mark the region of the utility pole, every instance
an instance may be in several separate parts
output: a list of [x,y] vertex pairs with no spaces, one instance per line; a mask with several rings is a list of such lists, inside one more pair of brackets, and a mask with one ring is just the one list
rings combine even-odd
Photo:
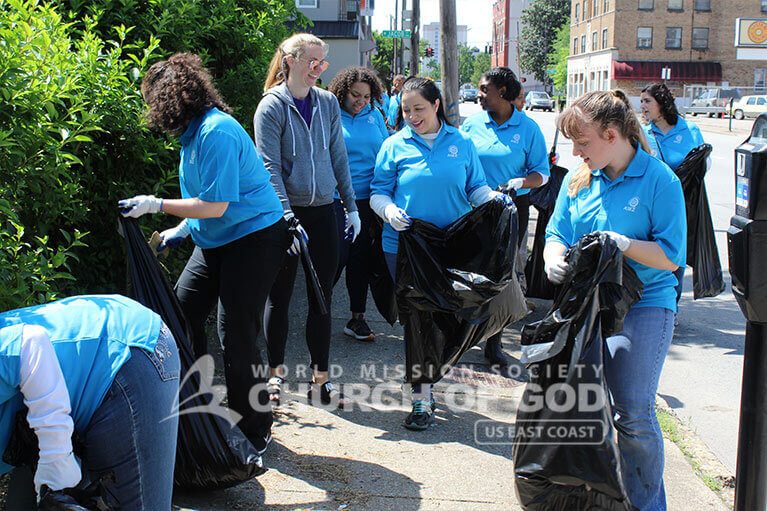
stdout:
[[[400,74],[405,74],[405,65],[404,52],[406,44],[404,37],[400,42],[399,51],[400,51],[398,59],[400,69],[399,70]],[[400,16],[401,30],[406,30],[406,12],[407,0],[402,0],[402,3]]]
[[419,31],[420,21],[420,0],[412,0],[411,42],[410,69],[410,74],[416,77],[419,73],[420,49],[420,35]]
[[444,103],[445,113],[449,123],[455,126],[459,126],[460,120],[458,105],[459,74],[458,69],[458,57],[456,15],[456,5],[455,0],[440,0],[440,62],[442,78],[442,96]]
[[[398,54],[398,45],[399,39],[394,37],[393,42],[393,59],[392,74],[394,75],[398,74],[398,67],[399,63]],[[394,30],[399,30],[398,22],[399,8],[399,0],[395,0]]]

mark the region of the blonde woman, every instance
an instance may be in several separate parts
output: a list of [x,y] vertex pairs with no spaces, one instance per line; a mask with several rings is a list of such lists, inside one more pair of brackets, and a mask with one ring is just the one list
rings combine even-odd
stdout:
[[672,272],[685,262],[686,240],[685,205],[680,182],[667,165],[649,155],[647,143],[637,118],[623,91],[587,93],[579,98],[561,114],[558,120],[559,129],[573,144],[573,154],[584,160],[577,171],[566,176],[546,232],[545,267],[550,281],[561,283],[569,270],[563,254],[584,234],[601,230],[614,240],[644,284],[643,297],[626,314],[623,331],[606,339],[605,374],[614,405],[622,462],[621,469],[632,504],[642,511],[666,510],[665,492],[662,478],[664,461],[662,436],[654,411],[655,396],[662,367],[673,333],[673,319],[676,308],[676,279]]
[[[266,79],[264,96],[257,108],[254,119],[255,142],[271,175],[271,181],[280,199],[287,219],[299,222],[298,230],[304,236],[327,303],[330,309],[333,283],[339,260],[339,246],[334,205],[334,194],[337,188],[347,215],[352,237],[356,238],[361,229],[343,136],[339,104],[334,95],[315,86],[327,65],[327,44],[312,34],[295,34],[281,43],[272,60]],[[269,386],[272,402],[279,403],[281,385],[285,376],[283,364],[288,330],[288,312],[297,269],[298,249],[294,247],[280,270],[269,297],[265,314],[265,326],[270,368]],[[306,339],[311,358],[313,381],[308,397],[317,396],[323,405],[343,406],[344,398],[328,380],[331,317],[329,313],[323,314],[310,302],[306,325]]]

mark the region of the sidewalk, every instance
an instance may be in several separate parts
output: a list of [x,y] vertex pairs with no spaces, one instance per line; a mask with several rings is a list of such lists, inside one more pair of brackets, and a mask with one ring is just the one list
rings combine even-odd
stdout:
[[[206,493],[176,494],[174,509],[196,511],[243,510],[343,510],[387,511],[429,510],[484,511],[519,510],[514,490],[511,445],[480,445],[474,442],[475,421],[490,419],[513,425],[516,407],[524,388],[524,368],[517,362],[508,378],[491,373],[478,347],[465,354],[458,368],[436,386],[437,409],[435,423],[428,431],[414,433],[401,425],[410,407],[401,390],[404,351],[401,326],[390,327],[374,309],[372,299],[368,300],[368,321],[376,336],[375,343],[361,343],[341,333],[348,318],[348,301],[343,278],[335,288],[331,362],[340,365],[344,373],[333,381],[344,385],[344,392],[362,394],[372,387],[383,396],[377,408],[355,405],[354,410],[329,412],[306,404],[304,396],[309,377],[289,375],[286,384],[290,391],[275,415],[274,439],[263,460],[270,470],[259,478],[227,490]],[[697,477],[679,449],[667,440],[665,480],[669,509],[676,511],[727,510],[719,498]],[[309,362],[302,324],[307,304],[301,276],[297,280],[286,363],[290,371]],[[446,388],[459,383],[466,390],[455,400],[469,404],[455,413],[445,406]],[[519,361],[519,329],[510,327],[505,331],[504,344],[507,353]],[[537,301],[537,311],[524,321],[541,319],[551,302]]]
[[692,116],[691,114],[685,115],[685,120],[693,122],[704,132],[710,132],[727,135],[735,135],[744,139],[750,135],[754,123],[754,119],[746,119],[740,120],[732,119],[732,131],[730,131],[730,120],[727,118],[710,118],[705,115]]

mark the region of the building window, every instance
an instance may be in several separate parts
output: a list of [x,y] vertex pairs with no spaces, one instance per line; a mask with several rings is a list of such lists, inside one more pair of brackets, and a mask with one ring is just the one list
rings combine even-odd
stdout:
[[581,4],[577,3],[575,5],[575,13],[574,17],[576,23],[577,22],[579,21],[579,11],[580,5]]
[[767,12],[767,0],[761,0],[761,12]]
[[606,28],[602,30],[602,49],[603,49],[607,48],[608,40],[608,28],[607,30]]
[[576,36],[573,40],[573,53],[575,56],[578,52],[578,39]]
[[296,0],[296,6],[300,8],[317,8],[318,6],[318,0]]
[[593,5],[593,16],[597,16],[599,13],[599,2],[598,0],[594,0]]
[[764,92],[767,80],[767,68],[756,68],[754,72],[754,92]]
[[668,0],[668,10],[671,11],[683,11],[683,0]]
[[637,27],[637,48],[642,49],[651,49],[652,47],[653,27]]
[[598,33],[599,32],[595,31],[592,34],[592,51],[596,51],[599,49],[598,46]]
[[681,41],[682,39],[682,28],[678,27],[667,27],[666,32],[666,49],[681,49],[682,45]]
[[604,13],[608,12],[609,8],[609,0],[604,0],[604,6],[603,11]]
[[695,0],[695,10],[698,11],[710,11],[711,9],[711,1],[709,0]]
[[709,28],[692,28],[692,48],[698,50],[707,50],[708,48]]
[[582,12],[584,21],[588,18],[587,15],[586,4],[586,0],[583,0],[582,7]]
[[641,10],[653,10],[654,8],[654,0],[639,0],[638,3],[638,9]]
[[581,53],[585,53],[586,51],[586,36],[585,34],[581,36]]

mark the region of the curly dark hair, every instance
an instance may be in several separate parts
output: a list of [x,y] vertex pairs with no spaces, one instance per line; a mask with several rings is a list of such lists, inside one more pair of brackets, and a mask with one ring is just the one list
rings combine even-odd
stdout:
[[661,115],[669,125],[675,126],[678,120],[679,113],[675,104],[674,96],[664,83],[653,83],[642,89],[641,93],[646,93],[653,97],[659,105]]
[[181,134],[191,120],[205,113],[209,109],[214,107],[231,115],[232,110],[223,100],[213,84],[212,76],[203,65],[199,56],[189,53],[176,53],[166,61],[157,62],[150,67],[142,81],[141,92],[149,108],[148,115],[149,125],[174,135]]
[[383,86],[374,71],[367,68],[354,66],[345,68],[338,72],[329,85],[328,90],[336,96],[340,105],[343,105],[345,99],[352,85],[357,82],[362,82],[369,85],[371,93],[371,99],[381,102],[382,100]]
[[501,97],[509,101],[513,101],[519,96],[522,86],[515,74],[510,68],[501,66],[493,68],[483,74],[482,77],[485,78],[494,85],[498,89],[505,87],[505,92]]

